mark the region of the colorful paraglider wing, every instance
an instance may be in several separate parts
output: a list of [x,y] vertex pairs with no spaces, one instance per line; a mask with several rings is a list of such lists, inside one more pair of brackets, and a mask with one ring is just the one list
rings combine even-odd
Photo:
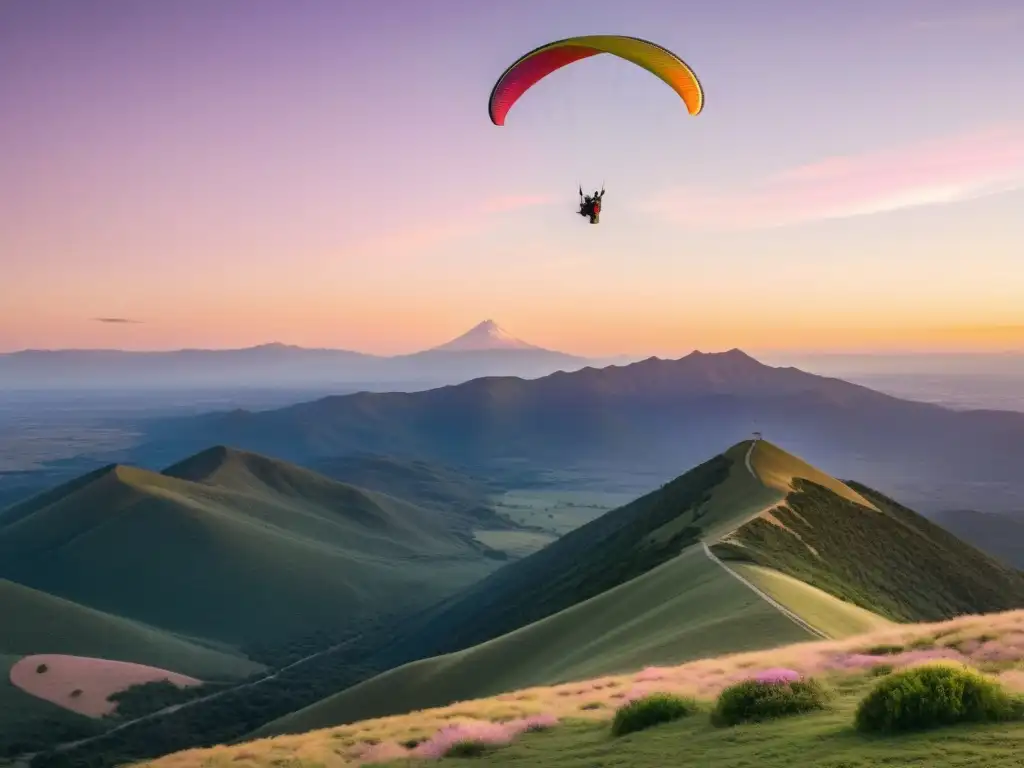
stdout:
[[503,125],[508,112],[518,99],[534,84],[553,72],[576,61],[603,53],[615,55],[646,69],[669,85],[683,100],[690,114],[695,115],[702,111],[704,100],[703,90],[695,74],[683,60],[668,50],[651,42],[632,37],[608,35],[593,35],[565,39],[542,46],[521,57],[504,72],[495,85],[489,98],[489,115],[495,125]]

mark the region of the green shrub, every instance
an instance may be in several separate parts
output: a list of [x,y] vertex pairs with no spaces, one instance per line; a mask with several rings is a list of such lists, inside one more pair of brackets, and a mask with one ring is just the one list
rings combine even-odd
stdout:
[[617,710],[612,723],[612,735],[619,736],[646,729],[655,725],[672,721],[691,715],[699,711],[699,705],[695,700],[668,693],[655,693],[627,703]]
[[461,758],[478,757],[485,754],[493,749],[493,745],[481,740],[469,739],[459,741],[449,747],[444,754],[445,757]]
[[744,681],[725,689],[720,695],[712,714],[712,722],[717,726],[730,726],[742,723],[757,722],[824,709],[828,706],[830,695],[824,687],[813,679],[785,682],[762,682],[754,680]]
[[855,717],[855,725],[860,731],[878,733],[920,730],[962,723],[1019,719],[1024,713],[1021,700],[1007,693],[997,682],[966,666],[936,663],[917,667],[892,674],[878,682],[859,704]]

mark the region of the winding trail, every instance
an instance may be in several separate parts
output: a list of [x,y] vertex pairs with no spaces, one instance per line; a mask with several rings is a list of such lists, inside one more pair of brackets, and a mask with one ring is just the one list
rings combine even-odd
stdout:
[[[738,573],[732,570],[713,553],[706,541],[701,541],[703,551],[708,558],[777,610],[806,631],[821,639],[831,639],[828,635],[813,627],[795,613],[784,606]],[[747,469],[754,479],[760,481],[752,466],[751,458],[759,438],[755,437],[745,455],[744,462]]]

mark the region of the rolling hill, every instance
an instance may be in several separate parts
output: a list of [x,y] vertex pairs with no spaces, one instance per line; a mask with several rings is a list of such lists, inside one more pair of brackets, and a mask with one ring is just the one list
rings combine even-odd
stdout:
[[[1004,566],[872,489],[839,481],[769,443],[748,441],[737,445],[654,492],[568,534],[540,552],[508,566],[442,604],[409,628],[409,640],[388,650],[396,658],[426,649],[438,655],[403,665],[265,726],[255,736],[300,732],[530,687],[625,672],[647,665],[675,664],[710,654],[749,650],[823,636],[845,636],[898,621],[920,621],[1024,606],[1024,574]],[[743,576],[727,567],[734,562],[743,563]]]
[[421,392],[362,393],[332,397],[261,413],[242,410],[155,422],[132,456],[137,463],[166,462],[211,444],[225,443],[303,463],[358,452],[421,458],[461,467],[493,468],[498,463],[515,462],[549,470],[591,467],[595,484],[613,474],[657,471],[662,478],[672,478],[681,466],[694,466],[723,444],[731,444],[758,430],[805,455],[834,476],[855,477],[926,512],[960,506],[998,511],[1024,509],[1024,478],[1018,470],[1024,451],[1024,414],[953,410],[896,398],[850,383],[789,368],[768,367],[738,350],[717,354],[694,353],[677,360],[650,359],[629,365],[555,373],[540,379],[487,378]]
[[241,657],[193,643],[164,631],[92,609],[0,578],[0,615],[17,618],[0,623],[0,655],[19,656],[52,653],[91,657],[144,664],[182,673],[205,680],[222,680],[245,677],[260,671],[262,667]]
[[383,494],[332,481],[310,471],[250,453],[214,447],[158,473],[125,466],[109,466],[12,507],[0,515],[0,577],[111,614],[187,636],[239,646],[285,640],[311,631],[352,629],[379,615],[416,611],[497,568],[494,554],[433,512]]
[[263,667],[242,657],[193,643],[169,633],[85,607],[6,580],[0,579],[0,653],[0,735],[0,754],[47,732],[57,736],[67,727],[69,736],[93,732],[90,724],[57,706],[22,691],[9,681],[9,672],[22,658],[44,654],[57,654],[142,664],[210,681],[237,680],[262,671]]

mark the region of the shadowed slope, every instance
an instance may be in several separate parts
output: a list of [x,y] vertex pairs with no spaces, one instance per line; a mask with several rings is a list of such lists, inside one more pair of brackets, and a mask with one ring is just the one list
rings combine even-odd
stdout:
[[406,502],[332,481],[305,470],[251,454],[219,448],[204,452],[161,473],[115,465],[12,508],[0,520],[0,575],[91,607],[181,633],[240,644],[297,635],[319,628],[352,627],[376,615],[414,609],[478,578],[496,567],[484,548],[465,535],[450,530],[431,513]]
[[261,670],[261,666],[241,658],[194,644],[168,633],[125,619],[100,612],[0,578],[0,616],[7,617],[0,624],[0,654],[19,656],[47,653],[94,657],[149,665],[208,680],[243,677]]

